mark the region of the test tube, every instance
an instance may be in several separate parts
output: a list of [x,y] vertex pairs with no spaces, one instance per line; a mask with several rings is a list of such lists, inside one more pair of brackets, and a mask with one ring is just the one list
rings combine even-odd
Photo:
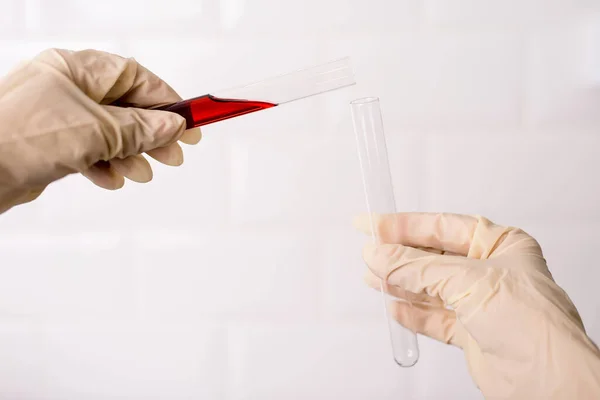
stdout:
[[346,57],[341,59],[276,76],[245,85],[209,93],[196,97],[160,107],[159,109],[176,113],[186,118],[186,129],[205,125],[277,106],[323,93],[350,86],[355,84],[354,74],[350,58]]
[[[362,174],[368,212],[371,217],[372,237],[374,243],[379,244],[384,241],[378,235],[372,215],[390,214],[396,212],[395,198],[393,189],[382,117],[379,98],[375,97],[368,97],[352,101],[350,105]],[[387,282],[381,279],[381,291],[383,298],[385,314],[388,323],[393,357],[396,363],[402,367],[411,367],[418,361],[419,353],[417,338],[416,334],[399,323],[390,313],[391,308],[396,301],[405,301],[412,305],[408,298],[402,299],[392,296],[389,292]]]

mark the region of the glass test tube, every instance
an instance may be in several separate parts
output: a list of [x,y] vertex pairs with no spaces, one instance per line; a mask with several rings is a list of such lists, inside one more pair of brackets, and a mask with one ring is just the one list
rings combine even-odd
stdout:
[[177,113],[186,119],[188,129],[201,126],[258,111],[267,109],[298,100],[346,87],[355,84],[354,74],[350,57],[341,59],[261,80],[253,83],[211,93],[160,107],[159,109]]
[[[396,208],[391,176],[379,99],[375,97],[369,97],[355,100],[350,103],[352,116],[364,186],[368,211],[369,215],[396,213]],[[389,328],[394,360],[402,367],[411,367],[418,361],[419,353],[417,338],[415,333],[399,324],[391,315],[393,303],[399,301],[407,301],[410,305],[410,300],[393,297],[389,292],[387,283],[381,279],[381,290],[384,301],[385,313]],[[382,240],[377,233],[373,218],[371,218],[371,225],[374,243],[379,244]]]

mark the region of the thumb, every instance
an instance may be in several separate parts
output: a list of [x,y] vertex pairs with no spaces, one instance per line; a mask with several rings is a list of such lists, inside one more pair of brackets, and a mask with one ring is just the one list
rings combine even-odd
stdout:
[[370,270],[377,276],[388,284],[416,294],[426,294],[430,296],[441,298],[445,304],[452,305],[469,294],[469,288],[476,279],[476,271],[483,269],[475,267],[478,260],[468,259],[464,257],[433,254],[429,252],[402,245],[392,244],[366,245],[363,251],[363,257]]
[[107,146],[105,153],[100,159],[107,160],[115,158],[123,158],[134,155],[165,147],[177,141],[185,131],[186,125],[185,119],[177,114],[163,111],[134,108],[126,108],[114,106],[103,106],[110,116],[111,123],[103,131]]

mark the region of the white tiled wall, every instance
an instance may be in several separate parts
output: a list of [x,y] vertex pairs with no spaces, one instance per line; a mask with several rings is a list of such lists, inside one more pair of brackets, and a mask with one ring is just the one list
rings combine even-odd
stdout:
[[178,169],[155,164],[154,182],[144,185],[129,183],[118,192],[102,191],[77,175],[53,184],[39,200],[0,216],[0,399],[170,399],[260,400],[275,399],[480,399],[458,350],[421,337],[421,361],[412,369],[400,369],[392,363],[379,296],[363,286],[360,253],[364,238],[351,228],[351,217],[365,208],[348,102],[359,96],[381,97],[399,210],[481,213],[500,223],[521,226],[540,239],[554,275],[576,303],[592,338],[600,342],[599,268],[595,249],[600,229],[600,181],[597,177],[600,143],[600,0],[309,0],[173,0],[167,1],[0,0],[0,73],[5,73],[19,60],[48,47],[95,48],[132,56],[168,81],[184,98],[199,95],[347,55],[353,56],[358,86],[206,127],[201,145],[185,148],[186,163]]

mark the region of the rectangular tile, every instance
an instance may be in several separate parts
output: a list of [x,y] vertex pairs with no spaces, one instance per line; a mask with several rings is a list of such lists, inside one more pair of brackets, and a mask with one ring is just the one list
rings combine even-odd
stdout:
[[324,56],[332,57],[351,56],[355,65],[357,85],[350,90],[334,94],[323,99],[323,109],[329,123],[336,123],[348,117],[348,103],[355,98],[369,96],[379,97],[384,109],[386,124],[390,131],[402,130],[439,131],[498,129],[517,126],[520,122],[520,109],[522,69],[522,44],[518,36],[511,34],[486,32],[476,35],[458,32],[440,34],[409,32],[401,35],[376,35],[342,38],[331,38],[324,43],[322,50]]
[[44,365],[44,345],[41,326],[33,320],[22,318],[9,319],[5,316],[0,319],[0,356],[3,361],[0,367],[0,398],[20,400],[39,399],[48,399],[46,390],[47,377]]
[[127,323],[113,325],[91,322],[86,324],[48,324],[44,331],[44,341],[46,361],[45,366],[48,372],[47,398],[76,399],[140,398],[149,399],[195,399],[199,398],[224,399],[225,369],[223,331],[218,327],[205,322],[201,325],[154,322],[145,324]]
[[600,216],[596,205],[599,201],[595,185],[589,185],[589,174],[597,163],[596,150],[598,138],[591,136],[529,136],[511,135],[508,131],[505,135],[434,136],[430,137],[428,146],[427,169],[424,210],[480,214],[499,219],[502,224],[513,225],[517,219],[562,221],[566,218],[571,220],[596,219]]
[[596,70],[597,36],[594,32],[598,29],[599,21],[579,21],[550,28],[536,30],[529,39],[527,45],[528,55],[526,75],[526,100],[524,104],[525,122],[531,129],[541,132],[565,131],[570,133],[585,132],[596,132],[600,119],[596,111],[600,105],[599,85]]
[[0,314],[7,316],[34,316],[42,318],[74,320],[97,317],[112,319],[130,318],[134,311],[133,278],[131,264],[130,249],[118,234],[101,234],[58,235],[26,234],[4,236],[0,242],[3,259],[0,269]]
[[22,29],[25,18],[25,9],[22,1],[14,0],[0,0],[0,9],[2,9],[2,13],[0,15],[0,34],[2,38],[11,37],[15,37],[18,33],[22,33]]
[[153,232],[141,233],[136,237],[137,247],[136,267],[140,292],[139,302],[142,314],[149,319],[155,317],[181,320],[196,319],[204,317],[250,319],[254,318],[299,319],[312,319],[316,317],[318,302],[317,292],[320,255],[317,247],[310,239],[294,232],[276,231],[272,233],[251,230],[243,232],[215,232],[209,233],[187,232]]
[[426,15],[429,21],[437,25],[458,27],[475,26],[482,28],[493,26],[524,27],[549,23],[561,22],[569,18],[573,18],[599,9],[600,5],[596,0],[523,0],[489,1],[463,0],[450,2],[442,0],[427,0],[424,2]]
[[353,215],[364,210],[365,203],[356,148],[353,137],[349,134],[346,138],[320,137],[316,135],[296,136],[271,136],[254,134],[232,141],[232,221],[242,224],[253,223],[274,223],[293,222],[297,224],[314,226],[318,224],[337,223],[349,224]]
[[410,0],[399,0],[392,2],[378,0],[367,3],[354,0],[336,0],[324,2],[279,2],[267,0],[256,0],[249,2],[242,0],[226,0],[220,2],[219,12],[221,29],[227,34],[240,35],[303,37],[315,35],[325,32],[346,32],[350,33],[363,32],[394,32],[409,27],[413,27],[420,22],[420,6],[418,1]]
[[42,17],[41,24],[43,31],[54,33],[75,33],[85,35],[90,33],[107,35],[143,33],[159,37],[166,34],[173,36],[204,32],[208,32],[216,26],[210,22],[214,20],[214,8],[204,6],[208,3],[190,0],[176,0],[166,3],[158,2],[150,4],[141,0],[135,0],[124,2],[113,0],[95,3],[85,2],[77,0],[61,0],[50,3],[44,2],[39,3]]

